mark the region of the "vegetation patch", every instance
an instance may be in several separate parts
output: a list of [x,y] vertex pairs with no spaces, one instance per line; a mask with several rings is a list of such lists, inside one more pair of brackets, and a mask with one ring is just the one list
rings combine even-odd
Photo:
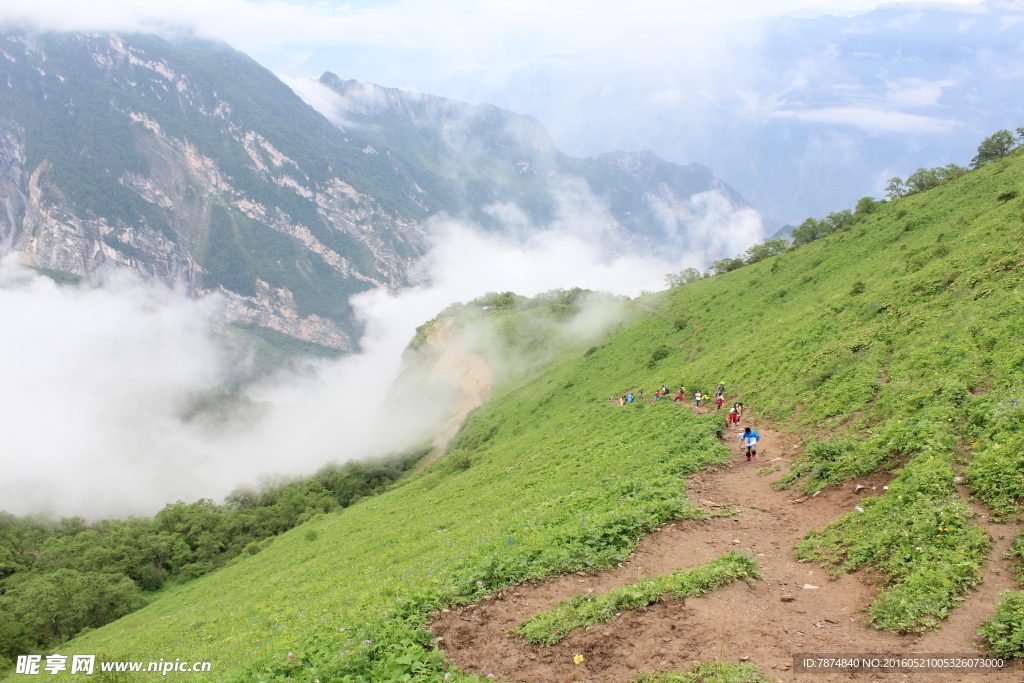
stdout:
[[590,627],[597,623],[609,621],[622,612],[651,604],[663,600],[667,596],[677,599],[701,595],[739,579],[751,581],[760,579],[756,561],[747,555],[731,551],[710,562],[693,568],[675,571],[670,576],[642,577],[637,583],[619,588],[601,595],[584,594],[562,601],[553,608],[533,615],[511,631],[523,637],[526,642],[555,645],[576,627]]
[[647,674],[636,679],[635,683],[767,683],[768,679],[762,676],[758,666],[750,662],[717,662],[695,662],[688,672],[662,672]]
[[798,558],[819,561],[831,567],[834,574],[873,566],[886,580],[870,610],[870,622],[883,629],[907,633],[921,632],[935,627],[977,581],[976,573],[983,566],[989,550],[989,541],[984,531],[968,522],[973,514],[967,505],[956,499],[951,457],[928,448],[909,462],[889,487],[887,495],[866,499],[861,508],[842,517],[822,532],[812,532],[795,548]]
[[1002,591],[993,618],[983,624],[977,631],[987,642],[991,653],[996,656],[1008,658],[1018,658],[1024,655],[1024,591]]

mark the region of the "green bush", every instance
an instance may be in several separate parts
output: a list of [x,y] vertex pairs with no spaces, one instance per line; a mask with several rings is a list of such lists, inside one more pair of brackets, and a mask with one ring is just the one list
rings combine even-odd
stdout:
[[648,369],[652,367],[658,362],[666,358],[670,355],[670,351],[667,345],[661,344],[653,350],[648,360],[647,365]]

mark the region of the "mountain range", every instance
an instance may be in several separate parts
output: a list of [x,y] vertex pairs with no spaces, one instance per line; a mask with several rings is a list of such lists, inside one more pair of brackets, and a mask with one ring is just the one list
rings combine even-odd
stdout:
[[272,73],[225,44],[191,40],[171,41],[147,34],[45,33],[8,31],[0,39],[0,113],[0,252],[19,251],[23,262],[44,272],[100,279],[119,267],[184,289],[196,297],[217,291],[225,298],[224,319],[257,329],[270,329],[325,346],[351,351],[360,333],[348,297],[371,288],[399,289],[417,281],[416,262],[428,251],[433,227],[448,217],[520,238],[553,225],[600,241],[610,253],[641,252],[675,258],[694,251],[713,258],[724,255],[712,217],[750,210],[748,203],[704,166],[671,164],[650,152],[616,152],[582,160],[559,152],[538,120],[503,110],[343,80],[328,72],[319,81],[338,97],[340,115],[333,122],[307,104]]

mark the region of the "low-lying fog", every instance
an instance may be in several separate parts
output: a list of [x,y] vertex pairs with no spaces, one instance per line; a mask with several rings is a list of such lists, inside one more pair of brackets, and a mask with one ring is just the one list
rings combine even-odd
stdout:
[[[98,518],[133,514],[150,515],[174,500],[221,499],[239,485],[273,474],[310,474],[326,463],[393,452],[420,443],[443,418],[443,410],[391,416],[378,410],[392,391],[402,352],[419,326],[453,302],[468,301],[490,291],[512,291],[529,296],[555,288],[578,287],[634,296],[642,290],[662,290],[665,273],[707,264],[707,254],[691,254],[677,263],[599,253],[593,241],[570,236],[574,231],[546,230],[514,242],[452,222],[434,227],[437,242],[422,263],[425,284],[394,295],[379,290],[358,294],[352,301],[365,326],[361,353],[334,361],[318,361],[314,372],[279,373],[245,389],[250,398],[273,405],[260,419],[244,428],[215,430],[199,421],[184,422],[180,415],[192,396],[224,382],[226,370],[239,362],[211,332],[223,304],[216,296],[197,301],[164,286],[143,282],[128,274],[116,274],[101,286],[61,286],[23,266],[15,253],[0,260],[0,509],[19,514],[42,512]],[[731,216],[735,254],[763,237],[759,219],[747,216],[740,231]]]

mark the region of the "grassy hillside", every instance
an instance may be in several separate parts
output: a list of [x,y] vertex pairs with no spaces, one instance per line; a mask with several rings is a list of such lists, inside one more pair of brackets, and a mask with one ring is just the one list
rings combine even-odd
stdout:
[[798,554],[829,563],[837,573],[869,565],[884,579],[871,616],[877,627],[912,632],[935,626],[975,582],[990,545],[956,490],[953,477],[963,472],[978,497],[1003,516],[1013,515],[1024,490],[1020,450],[1024,411],[1019,402],[1024,357],[1017,340],[1024,332],[1021,241],[1024,236],[1024,158],[1017,154],[929,191],[887,203],[835,234],[759,263],[634,302],[630,319],[595,346],[575,346],[533,378],[506,389],[472,415],[444,458],[432,470],[398,489],[294,528],[257,554],[174,591],[139,612],[73,641],[60,652],[103,652],[115,659],[210,659],[222,680],[443,679],[439,656],[421,625],[430,610],[478,597],[510,582],[613,562],[625,556],[641,533],[671,518],[697,514],[686,502],[683,476],[729,455],[718,441],[723,419],[697,416],[670,403],[617,407],[607,399],[633,387],[652,390],[663,383],[708,391],[724,381],[728,396],[780,427],[806,433],[805,455],[785,481],[809,492],[879,468],[899,468],[887,491],[799,545]]

